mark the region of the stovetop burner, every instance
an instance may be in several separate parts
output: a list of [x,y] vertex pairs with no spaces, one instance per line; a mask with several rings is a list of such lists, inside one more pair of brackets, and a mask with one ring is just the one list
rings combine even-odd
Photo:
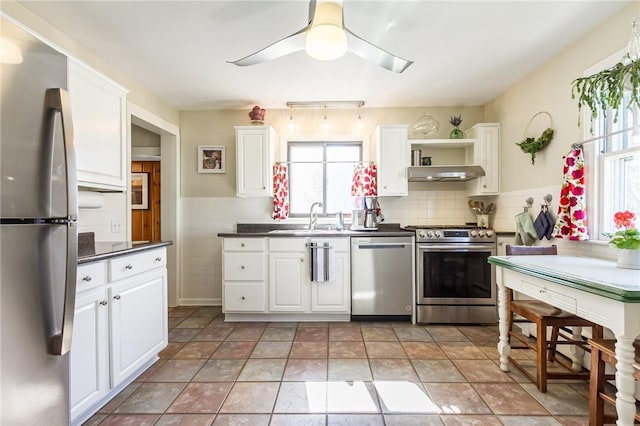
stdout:
[[495,232],[491,229],[482,228],[475,225],[412,225],[404,227],[405,230],[415,231],[416,237],[416,243],[422,243],[424,242],[435,243],[495,243],[496,239]]

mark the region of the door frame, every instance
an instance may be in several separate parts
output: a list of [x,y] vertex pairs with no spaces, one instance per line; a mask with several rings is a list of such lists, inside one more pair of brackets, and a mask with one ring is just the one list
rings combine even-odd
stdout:
[[[177,306],[179,290],[181,286],[180,277],[181,230],[179,225],[181,220],[180,197],[180,135],[178,127],[133,103],[127,102],[127,125],[129,130],[133,124],[160,135],[161,169],[161,210],[162,214],[161,233],[163,240],[171,240],[174,244],[167,247],[168,296],[168,307]],[[128,130],[127,175],[128,192],[130,193],[131,133]],[[131,240],[131,197],[127,197],[127,227],[128,239]]]

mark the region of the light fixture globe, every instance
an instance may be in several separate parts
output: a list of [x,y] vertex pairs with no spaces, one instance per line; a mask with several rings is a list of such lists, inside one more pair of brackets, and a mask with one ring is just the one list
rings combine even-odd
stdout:
[[344,55],[348,48],[346,33],[343,28],[342,6],[338,4],[330,1],[319,1],[316,6],[316,11],[313,23],[311,28],[306,35],[305,44],[305,49],[308,55],[313,58],[319,60],[334,60]]
[[311,29],[307,35],[305,47],[307,54],[314,59],[327,61],[339,58],[345,54],[348,49],[346,35],[341,28],[331,25],[322,25]]

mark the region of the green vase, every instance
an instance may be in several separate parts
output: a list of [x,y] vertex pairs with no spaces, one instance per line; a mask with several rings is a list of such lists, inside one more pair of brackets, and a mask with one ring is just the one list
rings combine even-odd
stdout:
[[462,139],[464,138],[464,134],[463,131],[456,126],[450,133],[450,139]]

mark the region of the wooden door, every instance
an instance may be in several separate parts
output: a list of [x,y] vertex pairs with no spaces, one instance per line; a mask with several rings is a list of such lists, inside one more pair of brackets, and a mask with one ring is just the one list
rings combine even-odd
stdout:
[[161,235],[160,184],[160,161],[133,161],[131,164],[131,173],[147,173],[148,179],[148,208],[144,209],[132,209],[132,241],[161,241]]

